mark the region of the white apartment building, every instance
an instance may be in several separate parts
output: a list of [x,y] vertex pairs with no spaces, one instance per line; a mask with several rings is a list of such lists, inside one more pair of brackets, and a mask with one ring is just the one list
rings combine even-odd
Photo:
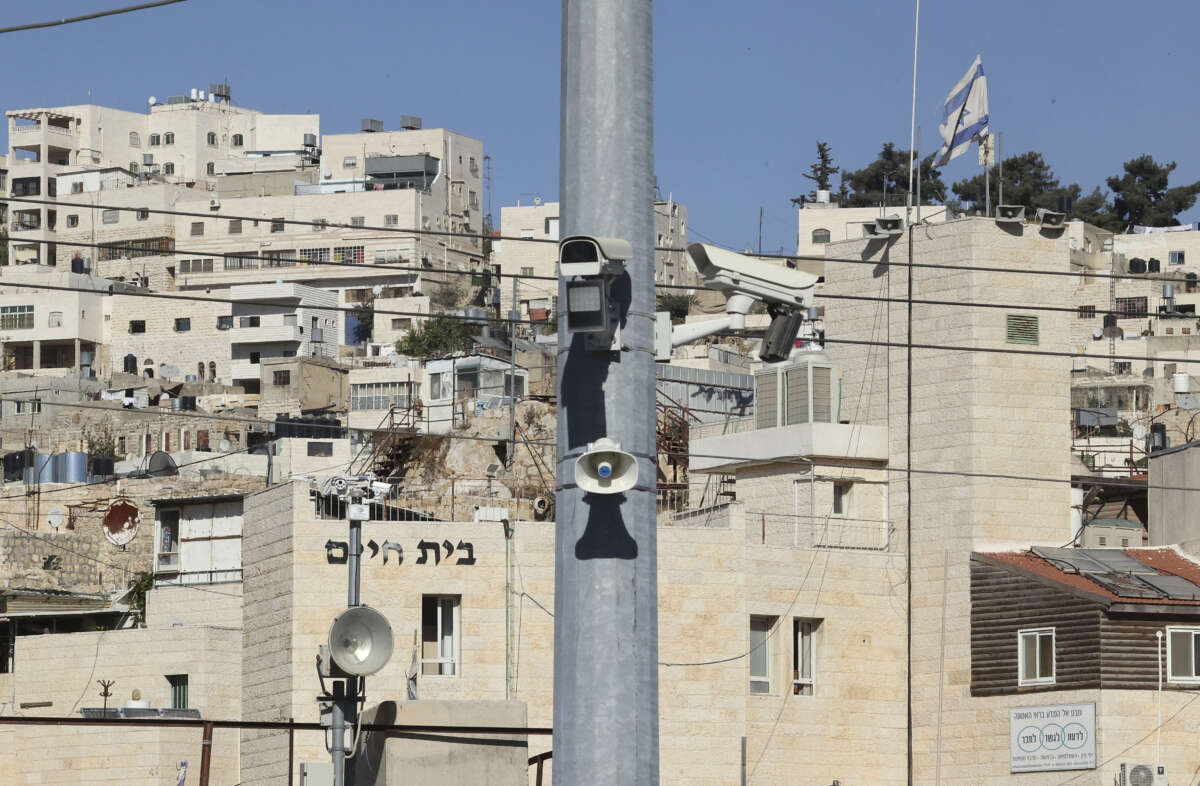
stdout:
[[[44,267],[29,267],[0,278],[0,345],[3,356],[3,370],[51,374],[62,374],[65,370],[90,378],[97,369],[97,352],[105,342],[107,297],[101,292],[102,286],[91,277]],[[85,290],[64,292],[64,288]]]
[[232,301],[232,328],[229,332],[231,351],[231,376],[233,384],[244,386],[248,393],[258,392],[260,379],[259,363],[262,358],[277,357],[336,357],[340,334],[334,295],[323,290],[293,283],[243,285],[231,287],[229,291]]
[[[557,292],[557,271],[557,242],[559,238],[559,203],[537,200],[531,205],[505,206],[501,208],[500,234],[517,239],[497,241],[494,246],[494,257],[502,275],[515,275],[545,277],[550,279],[524,278],[518,280],[518,307],[523,318],[544,319],[553,311]],[[655,250],[655,283],[669,285],[696,286],[701,282],[684,249],[687,244],[687,207],[670,199],[654,201],[655,245],[657,249],[676,248],[680,251]],[[512,309],[512,281],[503,279],[500,285],[502,312]]]
[[[61,194],[52,180],[62,172],[87,168],[122,168],[146,183],[153,180],[192,185],[206,191],[213,188],[217,161],[244,156],[246,151],[260,149],[301,149],[308,134],[315,146],[319,127],[319,115],[273,115],[231,104],[228,85],[212,85],[209,94],[194,88],[189,95],[169,97],[164,103],[150,97],[147,112],[132,112],[92,104],[8,110],[11,196],[53,200],[71,195]],[[10,258],[13,263],[53,260],[60,206],[14,203]]]

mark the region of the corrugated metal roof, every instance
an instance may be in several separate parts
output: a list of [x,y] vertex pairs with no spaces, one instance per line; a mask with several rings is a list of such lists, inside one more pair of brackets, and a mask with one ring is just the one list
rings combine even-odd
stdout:
[[245,499],[246,493],[227,493],[215,495],[184,497],[173,497],[159,498],[148,500],[153,507],[198,504],[210,504],[233,501],[239,501]]

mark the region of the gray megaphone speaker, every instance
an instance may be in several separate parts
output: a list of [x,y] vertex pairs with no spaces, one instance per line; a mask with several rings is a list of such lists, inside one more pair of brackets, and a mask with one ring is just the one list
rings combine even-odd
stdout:
[[577,459],[575,465],[575,477],[577,486],[588,493],[603,494],[617,494],[630,489],[637,483],[638,469],[636,460],[631,454],[621,451],[619,443],[608,438],[602,438],[587,445],[586,452]]
[[346,609],[335,618],[331,626],[328,638],[330,655],[337,666],[350,676],[365,676],[375,673],[387,663],[393,651],[393,637],[390,625],[382,613],[368,606],[355,606]]

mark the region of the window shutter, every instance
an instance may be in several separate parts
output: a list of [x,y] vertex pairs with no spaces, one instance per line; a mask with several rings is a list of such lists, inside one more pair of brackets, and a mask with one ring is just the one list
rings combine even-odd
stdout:
[[1008,314],[1006,318],[1006,343],[1034,345],[1039,345],[1039,330],[1038,317],[1033,315],[1024,315]]
[[801,366],[785,371],[786,404],[785,421],[787,425],[809,423],[809,403],[808,366]]
[[755,428],[772,428],[778,425],[776,413],[777,399],[776,391],[777,377],[777,372],[773,370],[756,374],[755,381]]
[[831,371],[830,367],[812,366],[813,404],[813,422],[830,423],[833,417],[831,402]]

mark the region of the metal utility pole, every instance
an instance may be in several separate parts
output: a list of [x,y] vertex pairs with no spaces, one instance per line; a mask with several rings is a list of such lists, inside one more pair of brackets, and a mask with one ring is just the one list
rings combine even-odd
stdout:
[[[554,676],[554,784],[576,786],[658,783],[657,556],[655,506],[655,409],[653,253],[653,89],[652,0],[564,0],[560,189],[563,236],[585,234],[626,239],[634,252],[625,270],[612,284],[612,296],[621,306],[620,352],[593,352],[584,347],[584,336],[567,333],[567,282],[559,280],[558,396]],[[639,473],[635,486],[622,494],[586,496],[576,483],[574,463],[589,443],[607,436],[636,458]]]
[[[505,469],[510,469],[514,466],[516,449],[515,430],[515,414],[517,397],[515,381],[515,360],[516,346],[515,321],[518,316],[518,279],[515,275],[512,279],[512,297],[508,314],[509,320],[508,330],[510,342],[510,359],[508,389],[507,393],[509,397],[509,440],[505,456]],[[519,511],[513,511],[515,521]]]

